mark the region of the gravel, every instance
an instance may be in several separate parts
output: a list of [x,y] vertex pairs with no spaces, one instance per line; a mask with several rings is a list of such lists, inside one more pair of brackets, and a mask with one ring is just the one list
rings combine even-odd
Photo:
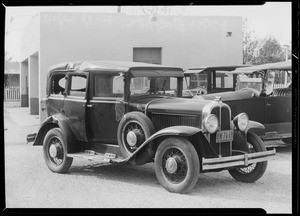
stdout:
[[248,184],[235,181],[227,171],[200,174],[199,180],[191,193],[183,195],[170,193],[164,189],[157,181],[153,163],[141,166],[123,165],[101,165],[81,159],[74,159],[71,167],[66,174],[57,174],[50,171],[44,161],[41,146],[35,146],[26,143],[26,135],[30,133],[37,133],[39,126],[38,116],[28,115],[28,108],[13,108],[5,107],[4,111],[5,143],[5,192],[7,208],[262,208],[268,213],[292,213],[292,164],[291,147],[277,149],[276,159],[269,161],[267,169],[263,177],[256,182]]

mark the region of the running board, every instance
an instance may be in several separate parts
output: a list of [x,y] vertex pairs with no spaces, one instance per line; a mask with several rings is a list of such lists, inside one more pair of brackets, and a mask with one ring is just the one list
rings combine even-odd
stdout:
[[122,157],[118,157],[114,154],[110,153],[101,154],[91,150],[86,150],[85,152],[73,153],[71,153],[67,154],[67,157],[77,158],[81,158],[101,163],[121,163],[125,162],[126,159]]

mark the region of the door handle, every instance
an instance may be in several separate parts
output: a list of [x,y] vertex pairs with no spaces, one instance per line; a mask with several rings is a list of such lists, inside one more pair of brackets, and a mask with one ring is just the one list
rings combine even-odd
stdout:
[[91,104],[86,104],[88,105],[86,106],[90,108],[94,106]]

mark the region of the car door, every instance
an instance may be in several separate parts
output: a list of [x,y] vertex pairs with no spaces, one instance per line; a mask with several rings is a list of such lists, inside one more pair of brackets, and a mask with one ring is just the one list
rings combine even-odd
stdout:
[[88,73],[84,72],[78,73],[72,72],[67,74],[67,90],[65,94],[64,107],[63,111],[65,115],[69,120],[69,124],[76,138],[81,141],[87,141],[86,127],[86,123],[85,118],[86,113],[87,93]]
[[280,82],[280,75],[284,75],[286,73],[283,71],[269,71],[266,75],[267,78],[265,83],[266,93],[268,96],[265,97],[265,115],[264,122],[267,128],[267,131],[275,131],[280,134],[287,133],[291,133],[292,108],[291,93],[288,87],[274,89],[275,83]]
[[290,95],[285,96],[265,97],[265,115],[264,122],[266,129],[267,132],[276,132],[279,134],[290,134],[292,130],[292,109],[291,95]]
[[263,124],[265,109],[265,102],[264,98],[258,97],[253,97],[249,98],[245,98],[231,101],[227,101],[224,103],[227,103],[231,108],[231,113],[233,117],[237,115],[242,112],[245,112],[248,116],[250,120],[259,122]]
[[124,86],[122,77],[119,77],[119,74],[114,74],[106,75],[94,73],[95,74],[91,74],[90,85],[90,99],[87,105],[87,122],[88,134],[89,140],[98,143],[117,144],[117,132],[118,126],[120,119],[123,115],[124,111],[124,105],[120,102],[123,98]]

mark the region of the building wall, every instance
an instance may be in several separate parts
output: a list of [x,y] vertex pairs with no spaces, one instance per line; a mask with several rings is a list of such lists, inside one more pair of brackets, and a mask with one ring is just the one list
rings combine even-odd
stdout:
[[[231,65],[242,64],[242,17],[212,17],[168,16],[158,17],[157,21],[153,22],[146,16],[131,16],[123,14],[77,13],[63,13],[43,12],[40,15],[39,35],[40,33],[39,50],[39,67],[40,71],[39,82],[39,95],[40,101],[45,95],[46,73],[49,67],[53,65],[61,62],[81,60],[133,60],[133,48],[138,47],[152,47],[161,48],[162,64],[166,65],[177,66],[187,69],[191,67],[209,65]],[[227,38],[227,32],[232,32],[232,36]],[[27,47],[26,53],[30,54]],[[27,35],[32,33],[27,31]]]
[[34,18],[30,21],[29,25],[27,25],[23,32],[21,40],[20,55],[21,62],[26,61],[29,56],[35,53],[39,50],[40,46],[40,17],[41,16],[37,15],[33,17]]

